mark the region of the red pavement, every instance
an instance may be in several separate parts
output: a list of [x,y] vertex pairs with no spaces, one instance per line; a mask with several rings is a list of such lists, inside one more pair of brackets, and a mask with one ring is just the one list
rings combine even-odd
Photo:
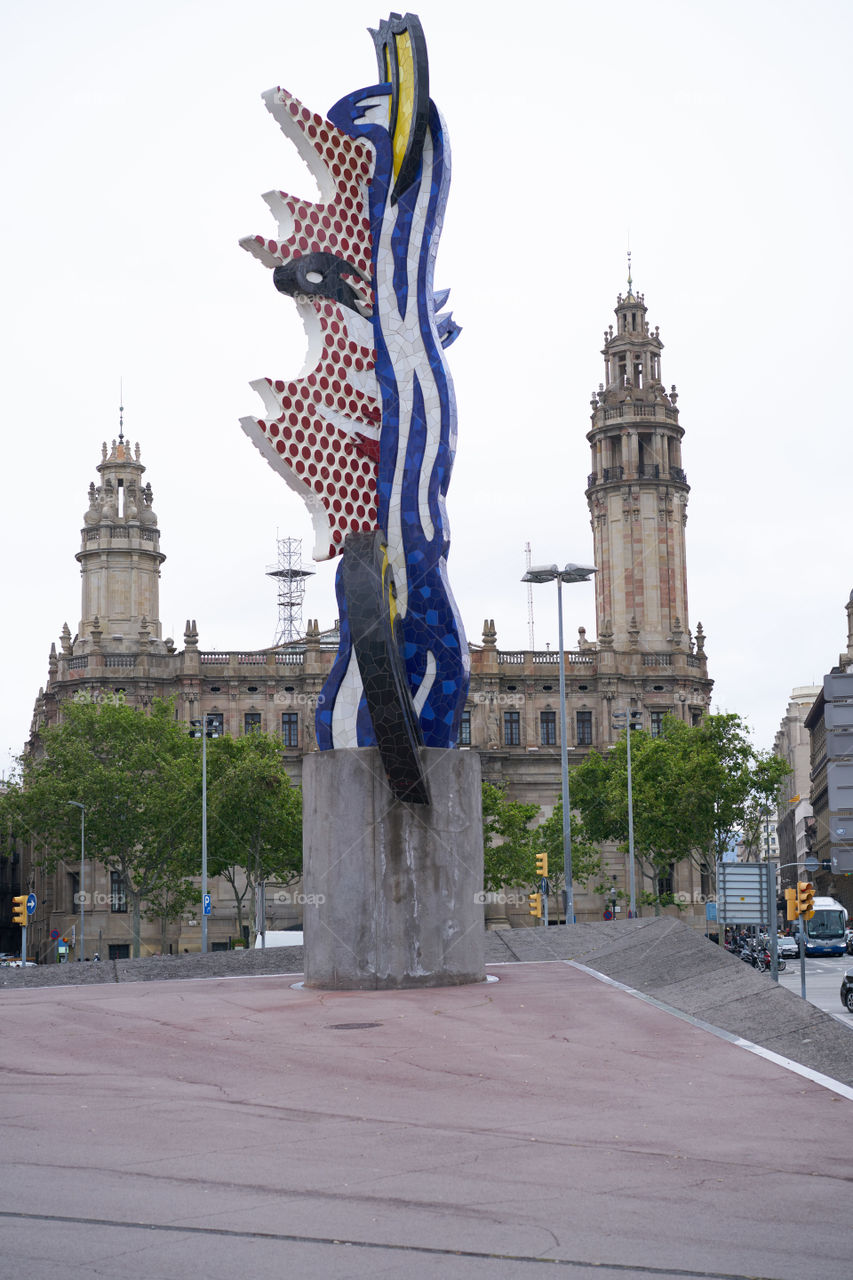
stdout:
[[525,1278],[544,1274],[591,1275],[749,1276],[832,1280],[852,1273],[853,1103],[560,963],[498,966],[499,984],[397,993],[327,993],[293,990],[287,977],[3,991],[0,1276],[51,1279],[221,1276]]

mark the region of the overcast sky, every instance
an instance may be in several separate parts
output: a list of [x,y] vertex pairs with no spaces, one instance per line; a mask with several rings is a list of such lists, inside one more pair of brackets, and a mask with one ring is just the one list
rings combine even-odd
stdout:
[[[602,335],[625,283],[629,235],[635,283],[664,342],[662,379],[677,384],[690,496],[687,531],[690,628],[704,624],[715,708],[740,712],[769,747],[793,686],[819,682],[846,644],[845,604],[851,587],[851,417],[843,395],[851,328],[851,25],[850,0],[660,0],[656,3],[468,4],[421,0],[433,98],[446,118],[453,148],[453,180],[436,276],[465,331],[449,353],[459,407],[459,450],[449,497],[452,583],[471,641],[480,641],[483,617],[494,617],[500,648],[527,646],[524,543],[531,542],[534,563],[593,559],[586,497],[590,395],[603,378]],[[126,436],[140,442],[162,534],[161,621],[181,648],[185,619],[197,618],[201,648],[265,647],[276,635],[275,588],[263,571],[275,559],[277,534],[303,537],[306,560],[314,543],[306,510],[244,437],[238,418],[264,412],[248,382],[298,374],[306,344],[294,303],[274,291],[270,272],[237,246],[240,236],[274,229],[260,193],[274,187],[311,198],[314,182],[261,103],[261,92],[280,83],[321,113],[346,92],[376,81],[370,26],[389,12],[340,0],[297,5],[286,0],[7,1],[0,12],[2,151],[2,471],[3,599],[0,773],[23,744],[52,641],[80,621],[79,532],[102,441],[116,436],[122,378]],[[309,586],[305,616],[334,620],[333,565],[323,564]],[[535,600],[536,647],[556,646],[555,592],[539,587]],[[579,625],[596,634],[591,587],[566,592],[568,644]]]

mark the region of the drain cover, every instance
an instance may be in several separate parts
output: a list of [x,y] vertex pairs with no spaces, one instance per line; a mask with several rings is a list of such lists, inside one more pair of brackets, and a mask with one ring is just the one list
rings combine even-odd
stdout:
[[382,1026],[382,1022],[351,1022],[353,1023],[331,1024],[326,1029],[341,1030],[345,1030],[368,1029]]

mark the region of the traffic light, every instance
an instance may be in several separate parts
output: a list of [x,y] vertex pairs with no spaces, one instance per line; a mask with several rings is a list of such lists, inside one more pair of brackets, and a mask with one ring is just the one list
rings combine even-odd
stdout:
[[548,856],[546,851],[536,852],[536,869],[537,875],[541,878],[547,878],[548,874]]
[[220,734],[218,721],[208,722],[213,720],[211,712],[202,719],[192,719],[189,721],[190,727],[187,734],[192,738],[200,738],[205,735],[208,739],[218,738]]
[[27,926],[27,895],[19,895],[12,898],[12,924],[23,926]]
[[786,917],[787,921],[792,921],[798,918],[797,897],[797,893],[795,889],[791,888],[785,888],[784,893],[786,901]]
[[542,918],[542,894],[538,892],[529,893],[529,913],[538,918]]
[[801,919],[811,919],[814,914],[814,885],[809,882],[798,882],[797,887],[797,905],[798,913]]

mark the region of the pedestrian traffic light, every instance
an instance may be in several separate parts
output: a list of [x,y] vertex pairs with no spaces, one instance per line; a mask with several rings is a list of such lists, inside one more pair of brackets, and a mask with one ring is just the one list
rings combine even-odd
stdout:
[[541,878],[547,878],[548,874],[548,857],[547,852],[541,851],[536,854],[536,869],[537,875]]
[[12,898],[12,923],[16,925],[27,926],[27,895],[19,895]]
[[787,921],[792,921],[798,918],[797,897],[797,893],[795,889],[791,888],[785,888],[784,893],[786,901],[786,917]]
[[799,915],[801,919],[811,919],[814,914],[814,887],[812,883],[808,882],[798,882],[797,887],[797,907]]
[[538,918],[542,918],[542,894],[538,892],[529,893],[529,913]]

